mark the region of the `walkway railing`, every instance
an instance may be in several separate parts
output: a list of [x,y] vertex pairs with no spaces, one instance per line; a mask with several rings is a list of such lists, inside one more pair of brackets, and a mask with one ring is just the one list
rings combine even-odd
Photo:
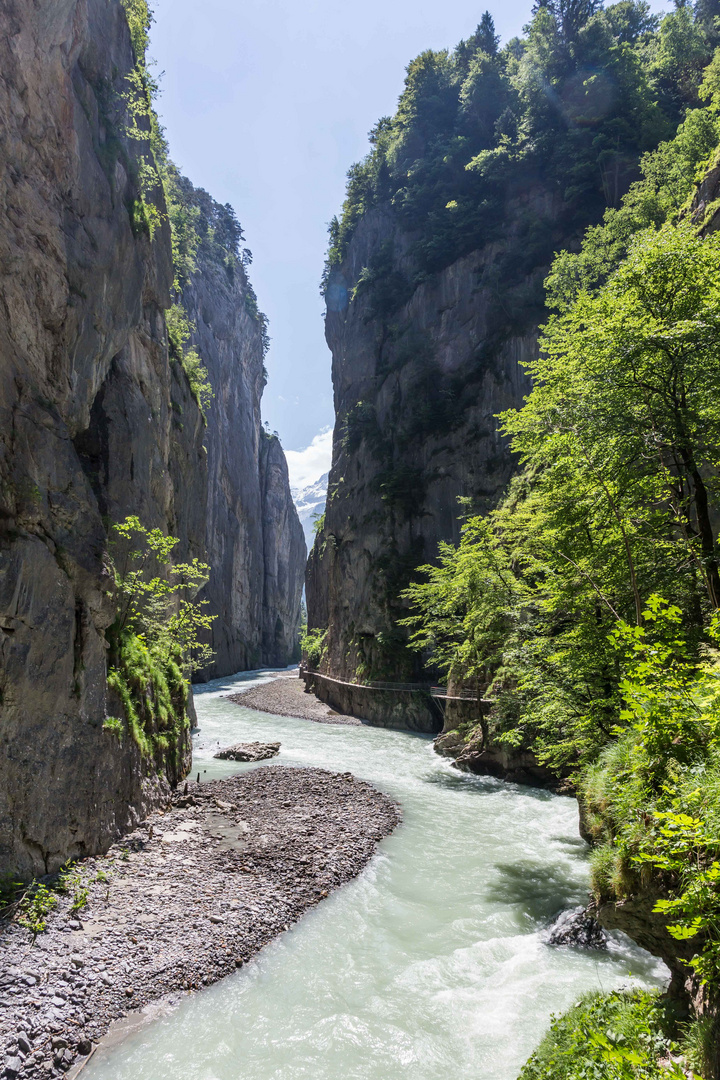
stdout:
[[356,686],[361,688],[407,692],[419,692],[426,693],[435,698],[478,701],[482,704],[493,704],[487,699],[478,698],[477,692],[467,689],[459,689],[449,695],[447,687],[438,686],[428,683],[409,683],[374,681],[363,683],[337,679],[313,669],[301,668],[299,673],[315,676],[337,684],[349,686]]

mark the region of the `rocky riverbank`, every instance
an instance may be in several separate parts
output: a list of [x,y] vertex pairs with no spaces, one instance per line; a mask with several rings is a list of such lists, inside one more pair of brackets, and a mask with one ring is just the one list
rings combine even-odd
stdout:
[[392,800],[350,774],[271,766],[201,785],[191,783],[168,804],[110,850],[107,856],[76,864],[66,890],[47,917],[47,929],[34,939],[15,917],[0,924],[0,1048],[0,1075],[7,1077],[57,1077],[79,1066],[117,1018],[169,995],[196,990],[234,971],[334,889],[356,876],[372,856],[378,841],[395,829],[401,814]]
[[355,717],[339,713],[310,693],[306,692],[304,682],[294,672],[229,696],[229,700],[239,705],[276,715],[295,717],[321,723],[345,725],[358,725],[363,722]]

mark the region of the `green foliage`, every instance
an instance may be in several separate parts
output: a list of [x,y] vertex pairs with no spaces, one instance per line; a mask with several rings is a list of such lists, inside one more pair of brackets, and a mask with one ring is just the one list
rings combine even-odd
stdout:
[[[374,206],[390,206],[403,229],[413,237],[414,274],[399,269],[389,240],[373,252],[355,284],[354,297],[371,292],[370,317],[385,318],[402,303],[418,281],[468,252],[500,239],[511,249],[501,283],[512,288],[533,268],[547,264],[558,241],[555,227],[542,228],[543,210],[539,204],[525,215],[518,197],[529,186],[555,192],[562,201],[561,217],[565,239],[620,201],[637,174],[638,159],[671,135],[689,108],[697,110],[703,73],[712,56],[717,36],[713,22],[686,4],[659,21],[643,3],[624,0],[605,9],[594,3],[539,3],[524,36],[501,50],[488,12],[475,33],[453,51],[425,52],[411,62],[395,116],[382,118],[370,134],[371,152],[350,170],[342,216],[331,221],[328,260],[323,281],[327,288],[333,268],[341,263],[358,222]],[[670,175],[662,186],[672,189],[676,179]]]
[[143,63],[149,42],[149,31],[154,18],[146,0],[122,0],[130,31],[133,48],[137,61]]
[[401,462],[390,462],[373,477],[373,487],[378,493],[383,502],[401,519],[408,519],[421,512],[427,481],[424,469]]
[[327,648],[326,639],[327,633],[327,629],[318,628],[310,629],[306,628],[301,637],[300,643],[304,662],[309,669],[317,669],[325,656]]
[[182,292],[196,271],[198,255],[222,268],[230,282],[238,276],[244,288],[246,309],[259,325],[263,350],[269,348],[268,319],[258,308],[255,294],[244,269],[253,259],[248,249],[240,250],[243,233],[232,206],[218,204],[204,189],[197,189],[180,173],[170,158],[166,138],[154,108],[158,87],[151,75],[146,53],[153,16],[145,0],[123,0],[137,64],[127,77],[123,100],[126,113],[123,135],[134,142],[133,167],[139,195],[129,203],[128,210],[134,234],[145,234],[152,240],[157,229],[170,226],[174,269],[173,304],[167,314],[168,330],[172,359],[181,361],[201,410],[205,414],[214,395],[206,370],[196,349],[186,347],[194,329],[182,305]]
[[45,884],[40,882],[33,882],[25,891],[17,909],[16,920],[18,924],[28,929],[34,942],[38,934],[44,932],[47,928],[47,918],[51,912],[58,904],[58,895]]
[[0,915],[4,916],[6,909],[13,905],[19,892],[23,888],[22,883],[15,880],[15,875],[8,871],[3,871],[0,875]]
[[600,501],[616,526],[639,619],[640,601],[636,553],[650,541],[653,560],[665,545],[683,548],[688,570],[703,575],[712,607],[718,607],[720,592],[709,501],[714,492],[714,480],[703,478],[706,468],[716,469],[720,453],[720,430],[715,402],[720,383],[717,346],[720,342],[720,275],[717,269],[718,237],[698,238],[688,225],[643,232],[633,243],[629,257],[596,296],[581,294],[569,312],[553,317],[544,330],[542,356],[530,369],[536,384],[523,410],[505,415],[505,427],[522,459],[546,471],[539,484],[560,489],[563,499]]
[[[581,292],[595,293],[620,265],[637,233],[649,227],[656,227],[676,217],[706,170],[720,140],[720,125],[716,109],[708,107],[689,111],[673,139],[661,143],[655,150],[644,155],[639,166],[644,178],[632,184],[620,207],[606,210],[602,224],[587,229],[580,253],[565,251],[557,254],[546,282],[549,305],[564,311],[576,301]],[[705,85],[709,85],[709,74],[713,69],[712,63],[706,72]],[[708,96],[715,91],[706,90]]]
[[378,447],[379,431],[375,409],[371,402],[359,401],[347,413],[344,420],[344,433],[341,446],[343,450],[352,455],[358,450],[363,440],[367,439],[373,447]]
[[324,510],[323,513],[317,513],[313,514],[313,532],[316,537],[320,535],[324,532],[326,514]]
[[[612,636],[615,646],[623,655],[623,675],[620,686],[624,706],[619,713],[618,739],[582,777],[580,797],[591,829],[600,845],[592,858],[593,887],[599,899],[623,899],[641,888],[649,873],[663,883],[666,897],[658,901],[654,910],[667,918],[669,934],[690,944],[689,963],[702,982],[720,986],[720,676],[717,652],[707,652],[700,662],[693,658],[681,630],[681,611],[654,597],[643,614],[644,626],[618,625]],[[716,642],[720,629],[716,616],[709,631]]]
[[696,648],[707,617],[720,600],[716,546],[717,469],[720,458],[720,363],[720,238],[700,239],[685,225],[640,233],[622,266],[595,294],[581,293],[573,306],[552,318],[545,329],[540,357],[531,368],[534,386],[522,410],[505,414],[503,424],[526,468],[501,505],[486,518],[467,521],[458,549],[443,545],[437,565],[420,568],[425,580],[412,584],[405,594],[414,609],[406,623],[414,630],[413,644],[444,671],[476,680],[499,700],[492,719],[501,737],[516,744],[531,745],[543,760],[560,769],[592,761],[613,734],[622,695],[619,658],[608,635],[619,622],[642,624],[642,613],[653,593],[661,594],[684,610],[691,650]]
[[615,992],[606,995],[596,992],[585,995],[569,1013],[553,1018],[550,1030],[521,1072],[519,1080],[656,1080],[682,1080],[686,1076],[677,1057],[679,1047],[669,1038],[672,1024],[656,994],[636,990]]
[[103,730],[104,730],[116,736],[121,743],[125,732],[125,726],[122,720],[116,717],[107,717],[103,723]]
[[190,321],[186,311],[180,304],[174,303],[166,313],[166,321],[171,359],[180,361],[187,376],[191,390],[204,416],[211,403],[214,393],[207,370],[203,365],[199,355],[194,348],[188,348],[187,345],[195,328]]
[[[196,601],[196,594],[208,578],[209,567],[195,559],[189,563],[171,563],[172,552],[179,540],[156,529],[148,530],[134,515],[114,526],[110,549],[117,616],[108,633],[110,646],[108,684],[120,700],[132,735],[144,756],[154,759],[158,768],[177,770],[183,733],[189,725],[185,710],[189,686],[189,672],[207,665],[212,657],[212,649],[201,640],[208,634],[214,617],[205,613],[206,601]],[[117,726],[113,724],[111,730],[118,735]]]
[[78,867],[69,866],[60,875],[56,887],[57,891],[71,896],[70,913],[75,914],[87,906],[90,894],[89,881]]
[[692,1071],[699,1076],[708,1077],[712,1076],[712,1064],[716,1049],[715,1045],[717,1032],[716,1025],[712,1017],[702,1017],[689,1024],[683,1034],[680,1045],[682,1055]]

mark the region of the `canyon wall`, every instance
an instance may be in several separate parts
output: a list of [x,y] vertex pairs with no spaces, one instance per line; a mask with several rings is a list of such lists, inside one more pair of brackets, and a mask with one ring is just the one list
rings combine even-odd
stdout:
[[[103,723],[119,706],[107,695],[107,630],[115,616],[106,557],[108,526],[130,514],[179,538],[178,558],[206,557],[208,519],[222,532],[223,476],[248,477],[259,493],[250,509],[235,498],[227,513],[251,517],[246,543],[261,599],[253,608],[234,607],[230,617],[249,622],[237,630],[260,641],[266,553],[258,451],[260,375],[256,355],[247,363],[237,338],[215,375],[216,396],[208,429],[181,363],[170,361],[166,321],[174,275],[170,227],[159,177],[148,185],[140,166],[150,158],[149,122],[131,132],[127,77],[138,65],[120,0],[8,0],[0,12],[0,138],[0,748],[0,870],[27,875],[50,872],[69,859],[103,849],[189,768],[188,725],[172,764],[158,771],[128,735],[120,741]],[[279,521],[276,506],[269,517],[271,535],[287,535],[288,520]],[[247,663],[251,654],[229,654],[222,668]],[[232,411],[224,397],[241,402],[246,391],[254,405]],[[237,564],[231,560],[221,566],[233,589]],[[223,465],[211,451],[217,432],[223,442]],[[283,601],[281,619],[291,621],[296,601]],[[212,311],[217,327],[231,318],[228,310]],[[216,541],[223,550],[234,548],[234,536]],[[195,289],[202,296],[200,267]]]
[[210,578],[202,593],[215,617],[211,642],[216,658],[201,677],[212,678],[264,666],[286,665],[297,657],[301,596],[306,554],[302,530],[291,496],[284,454],[277,439],[271,439],[261,427],[260,408],[266,375],[264,365],[264,322],[242,263],[213,242],[214,224],[221,223],[228,210],[181,178],[183,200],[199,212],[200,243],[195,270],[181,295],[192,329],[191,341],[207,370],[214,396],[209,407],[206,439],[208,478],[207,516],[205,532]]
[[[308,564],[307,590],[309,627],[328,628],[324,669],[338,679],[420,678],[421,662],[405,649],[406,633],[397,623],[406,611],[398,596],[414,568],[435,558],[439,541],[458,541],[463,509],[457,501],[462,496],[477,513],[488,509],[498,500],[513,471],[513,460],[496,418],[500,411],[519,405],[530,386],[522,364],[535,357],[543,266],[519,277],[501,300],[522,309],[512,326],[499,317],[494,268],[514,241],[511,212],[506,244],[493,244],[466,256],[407,290],[411,296],[389,310],[387,299],[394,278],[413,280],[412,238],[401,230],[389,206],[372,209],[358,223],[343,263],[330,274],[327,293],[326,338],[331,349],[336,419],[326,515]],[[523,213],[533,212],[553,230],[559,210],[551,197],[538,188],[523,197]],[[392,270],[369,288],[358,287],[363,271],[382,247],[393,249]],[[522,310],[523,294],[534,298]]]

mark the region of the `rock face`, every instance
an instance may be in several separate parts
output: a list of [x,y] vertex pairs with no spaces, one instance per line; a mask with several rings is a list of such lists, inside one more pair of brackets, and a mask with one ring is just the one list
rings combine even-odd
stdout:
[[[149,141],[128,135],[127,78],[136,62],[121,0],[8,0],[0,11],[0,132],[0,593],[0,868],[27,876],[52,871],[68,859],[104,849],[167,790],[167,780],[146,766],[131,738],[121,743],[102,724],[117,703],[107,703],[105,630],[113,620],[104,556],[108,525],[131,514],[180,538],[179,558],[205,557],[207,508],[222,531],[219,484],[208,480],[204,421],[181,364],[169,360],[165,316],[173,280],[171,237],[161,186],[139,191],[140,159],[149,155]],[[260,499],[259,415],[237,408],[220,432],[227,444],[231,431],[255,449],[223,465],[225,476],[252,466],[258,495],[253,510],[235,501],[228,513],[255,514],[246,539],[262,599],[266,551],[282,543],[263,539],[263,514],[280,537],[293,529]],[[219,381],[234,401],[243,398],[233,379],[250,379],[249,395],[259,395],[262,376],[227,353]],[[143,199],[158,212],[154,230],[137,215]],[[181,771],[189,764],[189,734],[179,754]],[[290,626],[295,600],[282,607],[283,626]],[[261,638],[249,613],[247,635]],[[252,609],[262,623],[262,600]],[[231,550],[235,535],[218,543]],[[212,422],[222,415],[222,393]],[[239,619],[247,617],[242,606],[232,609]]]
[[290,491],[287,462],[278,438],[262,432],[261,437],[260,460],[260,482],[262,505],[263,554],[264,561],[262,614],[261,663],[265,666],[282,666],[299,659],[298,627],[300,623],[302,594],[307,553],[303,530]]
[[[206,367],[214,394],[209,410],[206,440],[208,476],[207,516],[205,534],[211,577],[202,594],[216,618],[211,637],[216,660],[202,675],[211,678],[258,667],[284,665],[297,657],[301,596],[307,551],[290,491],[286,461],[279,441],[263,432],[260,415],[261,398],[265,382],[263,320],[242,265],[228,266],[205,240],[197,251],[197,269],[182,293],[182,303],[194,328],[191,340]],[[208,221],[223,211],[204,191],[196,190],[183,179],[184,195]]]
[[[536,356],[536,309],[529,308],[526,324],[501,336],[493,269],[502,253],[495,244],[463,258],[404,292],[404,301],[394,308],[385,298],[394,277],[406,282],[415,279],[410,236],[402,234],[389,207],[378,207],[365,215],[357,226],[342,265],[331,274],[327,295],[326,338],[332,351],[336,420],[324,531],[317,537],[307,572],[308,626],[328,629],[324,670],[338,679],[406,679],[420,676],[418,661],[404,649],[406,633],[396,622],[405,613],[398,596],[415,567],[435,557],[438,541],[457,541],[461,524],[458,497],[468,498],[478,513],[493,506],[511,476],[514,464],[495,415],[520,403],[529,386],[522,364]],[[357,288],[363,270],[381,250],[393,250],[393,272],[371,288]],[[520,278],[515,291],[533,290],[544,270],[538,268]],[[555,213],[552,200],[535,196],[537,215],[548,219]]]
[[434,748],[442,756],[452,758],[454,767],[461,771],[494,777],[516,783],[536,787],[544,787],[559,791],[566,791],[567,785],[561,777],[539,763],[534,753],[530,749],[517,748],[493,741],[488,732],[488,723],[480,721],[471,729],[467,736],[461,730],[451,729],[442,732],[435,741]]
[[[186,554],[202,554],[205,483],[202,447],[203,423],[183,373],[168,364],[164,317],[173,276],[168,225],[163,223],[153,235],[134,228],[129,210],[138,196],[130,171],[138,149],[124,134],[124,83],[135,62],[122,5],[101,0],[40,0],[32,5],[9,0],[0,14],[2,164],[0,250],[0,352],[0,732],[0,866],[42,875],[67,859],[105,846],[143,810],[161,781],[146,777],[134,745],[121,746],[102,726],[106,713],[105,629],[114,618],[106,600],[107,576],[103,563],[107,521],[137,513],[147,525],[178,529]],[[186,518],[176,502],[173,475],[186,477],[183,501],[196,509]],[[172,400],[178,401],[187,420],[181,432],[174,424]]]
[[557,946],[568,946],[577,948],[607,950],[607,937],[597,920],[583,907],[578,907],[561,913],[545,933],[544,940],[548,945]]

